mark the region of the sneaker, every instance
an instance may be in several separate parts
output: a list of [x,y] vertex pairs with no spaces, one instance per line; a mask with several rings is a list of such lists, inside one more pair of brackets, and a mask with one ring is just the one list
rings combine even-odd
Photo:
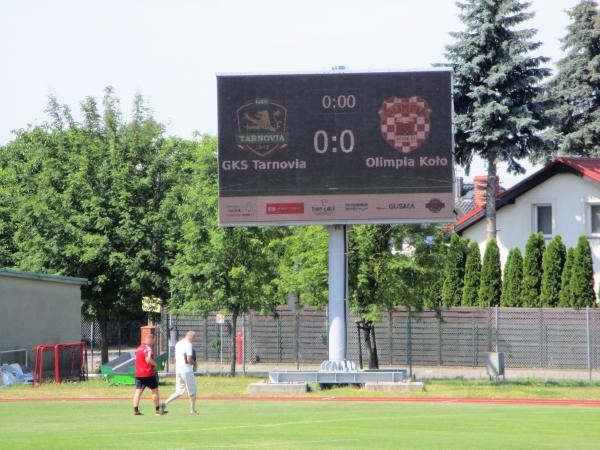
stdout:
[[189,415],[193,416],[197,416],[200,414],[196,411],[193,411],[189,413],[191,414]]
[[159,410],[162,414],[166,413],[166,404],[163,402],[161,402],[160,405]]
[[168,411],[161,411],[160,409],[157,411],[155,411],[155,414],[159,416],[161,416],[168,413]]
[[144,415],[138,410],[138,412],[137,410],[136,412],[135,409],[133,414],[136,416]]

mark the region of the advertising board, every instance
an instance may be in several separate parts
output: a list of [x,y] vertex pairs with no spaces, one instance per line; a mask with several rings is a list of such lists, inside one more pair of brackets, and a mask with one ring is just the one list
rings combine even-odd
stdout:
[[451,72],[447,70],[408,72],[238,75],[221,75],[217,77],[219,113],[219,221],[221,226],[254,225],[295,225],[373,223],[448,222],[454,221]]

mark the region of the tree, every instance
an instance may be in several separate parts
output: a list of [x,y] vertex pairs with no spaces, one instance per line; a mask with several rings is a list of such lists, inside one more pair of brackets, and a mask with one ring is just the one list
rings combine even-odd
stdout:
[[523,307],[541,307],[540,299],[542,272],[542,261],[545,248],[544,237],[542,233],[534,233],[528,239],[526,246],[523,267],[523,276],[521,290],[521,299]]
[[554,307],[558,306],[560,298],[561,278],[566,256],[566,249],[560,236],[557,236],[551,240],[543,254],[542,263],[542,276],[540,298],[541,305],[545,307]]
[[171,286],[173,295],[170,305],[172,310],[186,313],[204,315],[217,311],[231,313],[231,358],[230,375],[236,376],[236,332],[238,317],[251,311],[273,312],[279,300],[275,294],[275,284],[278,256],[269,242],[280,237],[281,230],[277,228],[238,227],[228,228],[219,227],[217,221],[217,161],[216,142],[214,138],[203,137],[196,147],[188,185],[182,188],[182,203],[175,206],[175,212],[180,222],[181,230],[177,254],[171,266],[172,277]]
[[440,269],[440,253],[444,247],[442,235],[438,228],[428,225],[365,225],[352,227],[349,237],[349,269],[350,305],[353,312],[360,316],[362,329],[364,330],[364,340],[369,358],[369,368],[378,368],[378,359],[375,334],[375,326],[384,311],[390,311],[395,307],[401,305],[412,311],[421,311],[424,303],[437,296],[437,292],[431,291]]
[[461,304],[464,278],[466,257],[468,250],[468,244],[466,239],[459,237],[456,233],[451,236],[443,272],[443,281],[441,295],[441,301],[443,306],[447,308],[453,306],[457,306]]
[[467,31],[450,33],[456,42],[448,46],[446,56],[454,72],[454,94],[456,161],[468,169],[474,155],[479,155],[487,164],[486,228],[488,240],[496,237],[495,191],[496,181],[496,166],[498,161],[507,162],[509,172],[518,173],[525,172],[517,160],[524,158],[541,146],[538,130],[544,127],[542,112],[537,97],[540,90],[538,83],[549,74],[549,70],[539,67],[549,58],[528,56],[542,44],[531,41],[537,31],[533,29],[515,29],[532,17],[532,13],[525,12],[531,4],[516,0],[467,0],[456,3],[460,9],[459,16]]
[[[108,319],[112,316],[134,312],[141,313],[141,301],[143,296],[155,296],[164,299],[168,294],[162,246],[164,239],[158,219],[160,205],[165,193],[176,180],[164,176],[173,149],[163,148],[163,127],[153,119],[144,106],[141,95],[135,97],[132,120],[128,123],[123,120],[112,88],[107,88],[103,99],[104,111],[101,116],[94,100],[88,98],[82,105],[84,119],[82,123],[74,122],[67,107],[61,107],[55,99],[51,99],[47,110],[51,119],[50,123],[18,132],[8,151],[20,155],[15,161],[18,225],[14,233],[15,252],[13,256],[17,267],[25,270],[47,272],[87,278],[93,284],[82,293],[84,315],[95,317],[99,322],[102,335],[106,335]],[[101,361],[106,362],[108,358],[107,340],[103,340]]]
[[571,306],[575,308],[594,307],[596,299],[594,290],[593,267],[590,246],[585,236],[580,236],[574,252],[573,263],[571,271],[571,276],[569,285]]
[[570,290],[570,282],[575,250],[575,249],[571,247],[567,250],[565,262],[561,276],[561,287],[559,301],[559,306],[565,308],[571,307]]
[[500,304],[502,307],[517,307],[522,306],[521,299],[521,289],[523,270],[523,260],[520,249],[516,248],[512,248],[509,252],[506,264],[505,263]]
[[484,253],[481,275],[480,286],[478,294],[478,303],[480,307],[485,307],[496,306],[500,304],[501,288],[501,274],[499,249],[495,239],[487,241],[486,249]]
[[552,125],[552,131],[547,139],[554,144],[552,148],[555,153],[596,156],[600,154],[600,21],[597,1],[583,0],[567,12],[571,20],[566,36],[562,40],[562,48],[566,53],[565,57],[557,62],[557,75],[548,82],[544,97],[550,106],[547,111]]
[[466,258],[465,269],[464,282],[462,294],[462,300],[461,302],[462,306],[476,306],[478,303],[478,294],[481,275],[481,256],[478,243],[473,241],[469,246],[469,250]]

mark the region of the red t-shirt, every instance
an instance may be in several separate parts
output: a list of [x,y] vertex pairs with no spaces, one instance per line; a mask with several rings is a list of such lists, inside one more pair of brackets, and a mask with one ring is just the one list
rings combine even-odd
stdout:
[[145,344],[141,344],[138,348],[136,352],[136,364],[135,377],[149,377],[155,374],[154,366],[152,366],[145,361],[148,356],[153,360],[153,352],[151,348]]

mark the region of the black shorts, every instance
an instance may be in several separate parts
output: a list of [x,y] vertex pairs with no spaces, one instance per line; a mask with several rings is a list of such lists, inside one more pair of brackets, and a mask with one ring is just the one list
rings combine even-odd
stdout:
[[154,376],[146,377],[136,377],[136,389],[142,389],[142,390],[146,387],[150,388],[151,389],[156,389],[158,386],[158,375],[152,375]]

